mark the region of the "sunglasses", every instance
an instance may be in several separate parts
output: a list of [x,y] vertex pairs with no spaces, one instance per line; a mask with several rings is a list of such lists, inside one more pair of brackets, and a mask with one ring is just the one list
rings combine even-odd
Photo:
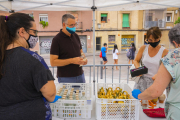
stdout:
[[75,27],[79,24],[76,23],[74,24],[66,24],[69,25],[71,27]]
[[30,29],[28,30],[32,30],[34,33],[36,37],[38,33],[38,30]]

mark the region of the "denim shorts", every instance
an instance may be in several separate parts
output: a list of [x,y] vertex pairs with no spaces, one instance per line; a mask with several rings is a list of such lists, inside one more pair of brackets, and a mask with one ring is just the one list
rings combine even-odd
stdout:
[[102,57],[103,61],[107,61],[107,58],[106,57]]

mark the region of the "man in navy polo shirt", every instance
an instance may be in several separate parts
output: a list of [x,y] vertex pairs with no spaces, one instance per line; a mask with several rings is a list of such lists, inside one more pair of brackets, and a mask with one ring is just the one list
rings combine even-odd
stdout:
[[[104,66],[107,62],[107,58],[106,56],[107,50],[107,43],[104,43],[104,47],[101,48],[102,56]],[[104,70],[105,68],[106,67],[103,68]],[[106,68],[106,69],[107,69],[108,68]]]
[[85,65],[87,64],[87,60],[88,59],[84,60],[81,58],[81,54],[83,54],[83,52],[81,44],[79,37],[75,32],[77,23],[75,22],[75,18],[73,15],[69,14],[65,14],[64,16],[63,14],[62,21],[63,29],[61,29],[59,33],[53,38],[51,47],[50,56],[50,60],[51,66],[57,66],[57,70],[58,82],[61,83],[85,83],[84,73],[83,72],[82,67],[79,66],[81,65]]

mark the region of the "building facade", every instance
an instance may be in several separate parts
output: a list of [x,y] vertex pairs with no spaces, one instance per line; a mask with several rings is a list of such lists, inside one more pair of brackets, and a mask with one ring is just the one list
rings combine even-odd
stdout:
[[108,51],[111,51],[113,48],[114,44],[117,44],[119,50],[124,51],[129,47],[131,43],[135,43],[137,45],[135,46],[140,46],[139,43],[139,33],[143,26],[143,11],[97,11],[96,14],[96,48],[97,52],[103,45],[103,43],[107,43],[108,45]]
[[[62,16],[65,14],[69,13],[75,16],[77,24],[76,31],[76,32],[79,36],[81,41],[83,51],[86,53],[89,52],[91,53],[93,51],[92,48],[92,37],[92,11],[21,11],[24,13],[28,14],[32,17],[34,18],[38,32],[39,39],[34,49],[31,49],[31,50],[36,52],[43,56],[44,55],[48,55],[50,52],[51,43],[53,38],[62,28]],[[39,22],[42,21],[48,22],[48,26],[44,28],[43,27]],[[4,12],[0,12],[0,15],[4,15],[6,16],[10,15],[10,13]]]
[[[76,26],[77,31],[75,32],[79,35],[81,42],[83,51],[86,53],[88,52],[92,52],[92,12],[90,11],[74,11],[70,12],[62,11],[33,11],[33,13],[30,11],[25,11],[25,13],[27,13],[33,16],[35,20],[39,34],[38,32],[39,39],[38,43],[34,49],[31,50],[36,51],[41,55],[46,55],[50,53],[50,49],[52,40],[55,35],[62,29],[62,16],[65,14],[69,13],[74,15],[77,23],[77,28]],[[42,20],[48,22],[48,26],[44,28],[42,26],[39,22],[42,21]]]
[[[171,28],[175,26],[174,22],[180,17],[180,12],[179,8],[169,8],[167,9],[150,10],[142,11],[144,10],[128,11],[96,11],[95,14],[95,48],[97,52],[101,50],[103,43],[107,43],[109,53],[113,48],[114,44],[117,44],[120,51],[124,51],[129,48],[131,43],[135,43],[136,48],[138,49],[145,44],[144,40],[146,39],[146,33],[149,28],[155,26],[159,27],[162,31],[162,36],[160,44],[164,46],[168,49],[172,49],[173,47],[169,42],[168,33]],[[21,12],[26,13],[33,17],[36,23],[37,27],[39,39],[37,44],[33,50],[42,55],[48,55],[50,52],[51,43],[53,38],[62,28],[62,16],[67,13],[73,14],[75,16],[77,24],[77,32],[75,32],[79,35],[81,42],[83,51],[86,53],[92,53],[93,51],[93,22],[92,11],[23,11]],[[38,23],[41,21],[48,22],[48,27],[43,28],[42,24]],[[0,11],[0,15],[9,15],[9,13],[4,12]]]
[[100,51],[100,49],[103,45],[103,43],[107,43],[108,45],[108,51],[112,51],[114,44],[117,44],[120,51],[124,51],[128,48],[129,48],[131,43],[135,43],[136,48],[138,49],[143,45],[145,44],[146,34],[147,30],[152,27],[156,26],[160,28],[162,32],[162,36],[160,44],[167,48],[167,49],[171,49],[174,47],[169,43],[168,34],[169,30],[176,25],[174,23],[178,18],[180,13],[179,8],[169,8],[167,9],[150,10],[142,11],[144,10],[130,11],[96,11],[96,51]]
[[[174,47],[170,44],[169,40],[168,35],[170,29],[176,25],[174,24],[177,19],[178,19],[180,11],[179,8],[167,8],[169,9],[155,10],[144,11],[143,20],[143,29],[146,30],[150,28],[151,27],[152,27],[156,26],[160,28],[162,32],[162,35],[160,44],[167,48],[167,49],[171,49]],[[144,41],[146,38],[146,32],[144,32],[142,36],[144,36]]]

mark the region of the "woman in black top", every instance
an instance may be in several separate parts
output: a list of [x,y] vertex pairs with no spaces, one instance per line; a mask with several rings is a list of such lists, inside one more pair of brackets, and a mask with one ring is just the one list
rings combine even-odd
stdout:
[[0,120],[48,120],[52,119],[51,112],[48,101],[50,102],[54,101],[56,92],[54,81],[54,79],[48,67],[41,56],[27,49],[35,47],[38,40],[37,34],[36,25],[33,18],[26,14],[22,13],[15,13],[8,16],[0,16]]
[[134,43],[131,43],[131,46],[129,50],[130,54],[129,61],[128,63],[129,65],[131,60],[133,65],[133,61],[135,57],[135,54],[136,48]]

